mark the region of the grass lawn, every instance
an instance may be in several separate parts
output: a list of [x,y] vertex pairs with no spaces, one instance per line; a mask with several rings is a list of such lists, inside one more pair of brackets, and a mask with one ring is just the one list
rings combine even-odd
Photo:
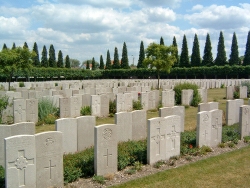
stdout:
[[148,188],[152,187],[163,188],[168,187],[175,188],[186,187],[198,188],[211,187],[209,188],[219,187],[217,188],[225,187],[229,188],[234,187],[242,187],[246,188],[250,186],[250,146],[228,153],[206,159],[177,168],[165,171],[152,175],[142,178],[131,181],[124,184],[118,185],[113,187],[126,188],[137,188]]

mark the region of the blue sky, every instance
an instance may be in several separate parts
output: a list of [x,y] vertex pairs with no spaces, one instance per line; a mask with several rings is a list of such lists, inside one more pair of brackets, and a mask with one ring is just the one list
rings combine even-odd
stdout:
[[16,46],[23,46],[24,42],[27,42],[30,49],[32,49],[35,41],[38,45],[40,57],[44,44],[48,51],[50,44],[53,44],[56,51],[62,50],[64,57],[68,54],[71,58],[83,61],[94,57],[97,62],[102,54],[105,62],[108,49],[113,58],[114,48],[118,48],[119,57],[121,58],[123,42],[126,42],[130,64],[137,64],[139,52],[140,42],[143,41],[145,49],[152,42],[159,43],[161,35],[166,45],[172,44],[173,36],[176,37],[180,54],[182,44],[183,34],[187,36],[189,52],[191,54],[195,32],[198,35],[200,47],[201,56],[203,56],[206,35],[209,32],[212,44],[214,58],[216,57],[218,40],[220,31],[223,31],[227,55],[229,58],[233,32],[236,32],[240,55],[244,55],[247,36],[250,26],[250,3],[245,0],[240,1],[234,0],[136,0],[69,0],[10,0],[6,1],[0,0],[0,45],[6,44],[10,48],[15,41]]

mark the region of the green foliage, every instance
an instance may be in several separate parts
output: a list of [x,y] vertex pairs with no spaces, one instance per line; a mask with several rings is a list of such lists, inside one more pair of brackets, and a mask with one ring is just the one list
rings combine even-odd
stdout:
[[124,41],[122,51],[121,67],[123,69],[128,69],[131,67],[129,67],[127,49],[126,43]]
[[234,89],[233,95],[234,99],[239,99],[239,89],[240,91],[239,86],[235,86]]
[[249,30],[248,34],[246,46],[244,57],[243,64],[244,66],[249,65],[250,65],[250,32]]
[[2,51],[8,49],[6,44],[4,42],[3,46]]
[[89,106],[85,106],[81,108],[80,114],[83,116],[87,115],[91,115],[91,107]]
[[239,53],[238,49],[238,45],[237,38],[235,32],[234,32],[232,40],[231,51],[229,62],[229,65],[239,65],[240,63]]
[[88,69],[89,71],[90,67],[89,60],[88,62],[87,60],[86,69]]
[[235,124],[231,126],[223,126],[222,131],[222,143],[226,143],[231,141],[232,142],[236,144],[237,144],[239,139],[240,139],[239,126],[238,124]]
[[137,68],[145,68],[144,64],[143,63],[143,62],[145,58],[145,54],[143,41],[141,41],[140,46],[139,57],[138,61]]
[[129,168],[129,169],[125,171],[125,174],[131,175],[136,173],[136,170],[132,167],[133,168]]
[[19,87],[25,87],[25,86],[24,82],[19,82]]
[[104,183],[105,185],[105,178],[102,176],[100,176],[94,175],[92,179],[93,181],[103,185]]
[[49,124],[53,124],[58,117],[59,115],[59,109],[55,106],[51,100],[42,98],[44,99],[40,99],[38,103],[38,117],[39,121]]
[[5,172],[4,168],[0,165],[0,188],[4,188],[5,186]]
[[9,101],[8,103],[9,97],[5,95],[1,97],[0,98],[0,123],[2,123],[2,118],[3,112],[7,107],[9,105]]
[[116,101],[115,100],[113,101],[110,100],[109,103],[109,113],[110,115],[114,115],[116,112]]
[[156,162],[153,166],[153,167],[158,169],[159,168],[163,165],[166,164],[166,161],[162,160],[160,160]]
[[222,66],[226,64],[227,63],[226,50],[225,52],[224,38],[222,30],[220,33],[218,45],[217,50],[217,56],[215,60],[215,65]]
[[177,42],[175,36],[173,38],[173,43],[172,44],[176,49],[176,64],[175,62],[174,67],[178,67],[179,65],[179,61],[178,48]]
[[57,67],[59,68],[63,68],[63,55],[61,50],[59,50],[58,55]]
[[204,48],[204,52],[202,64],[204,66],[212,66],[213,62],[212,47],[210,37],[209,33],[208,35],[207,33],[205,46]]
[[184,35],[182,44],[182,48],[180,58],[180,62],[179,66],[182,67],[190,67],[189,57],[188,48],[186,36]]
[[160,45],[164,45],[164,40],[162,36],[160,39]]
[[55,54],[55,50],[53,44],[50,45],[49,53],[49,57],[48,64],[49,62],[49,67],[57,67],[56,59]]
[[137,171],[141,171],[142,170],[142,166],[143,164],[139,161],[135,161],[133,165],[134,169]]
[[247,136],[243,137],[244,142],[246,143],[250,143],[250,136]]
[[32,57],[33,62],[33,66],[38,67],[40,67],[39,53],[37,43],[35,42],[33,47],[33,51],[35,54],[33,58]]
[[96,63],[94,57],[92,59],[92,70],[96,70]]
[[181,133],[181,142],[180,151],[181,155],[193,155],[197,152],[198,148],[196,148],[196,132],[194,131],[186,131]]
[[45,44],[43,47],[41,61],[41,66],[44,67],[48,67],[48,64],[47,51]]
[[118,148],[118,170],[121,170],[128,166],[134,165],[136,161],[137,161],[143,164],[146,164],[147,160],[147,142],[146,140],[142,140],[140,141],[131,141],[119,143]]
[[65,68],[71,68],[70,59],[68,55],[67,55],[65,59]]
[[181,94],[182,90],[187,89],[192,89],[194,91],[193,94],[193,102],[192,100],[191,105],[196,107],[201,101],[201,97],[198,91],[198,86],[196,84],[186,83],[182,83],[175,85],[174,89],[175,93],[175,100],[177,105],[180,105],[181,103]]
[[199,66],[201,65],[201,61],[200,52],[199,43],[197,34],[195,34],[193,45],[192,53],[191,58],[191,65],[192,67]]
[[135,101],[134,99],[133,101],[133,110],[142,110],[143,108],[143,107],[140,100]]
[[115,47],[114,54],[114,59],[112,67],[114,69],[119,69],[120,68],[120,64],[119,59],[118,51],[117,47]]
[[103,70],[104,68],[104,63],[102,55],[100,57],[100,64],[99,69]]
[[106,62],[106,66],[105,69],[112,69],[111,61],[109,49],[107,52]]

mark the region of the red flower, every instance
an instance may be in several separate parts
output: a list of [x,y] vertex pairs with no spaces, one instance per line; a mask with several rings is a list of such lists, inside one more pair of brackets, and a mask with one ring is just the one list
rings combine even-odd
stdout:
[[192,144],[190,144],[189,147],[191,150],[193,148]]

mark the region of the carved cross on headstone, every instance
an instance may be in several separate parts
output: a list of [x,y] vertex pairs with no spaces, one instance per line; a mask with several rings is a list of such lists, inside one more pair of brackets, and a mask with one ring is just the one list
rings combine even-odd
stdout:
[[165,134],[162,134],[161,136],[160,129],[161,128],[157,128],[158,131],[156,132],[158,132],[156,136],[151,137],[155,142],[158,146],[158,151],[157,155],[161,154],[160,153],[160,145],[161,141],[165,139]]
[[26,158],[25,155],[25,151],[23,150],[19,150],[18,152],[18,156],[16,160],[11,162],[8,162],[8,168],[16,168],[18,170],[19,186],[25,186],[26,182],[26,169],[27,169],[29,165],[34,165],[34,158],[30,159]]
[[208,133],[206,129],[205,132],[203,135],[205,136],[205,140],[207,140],[207,137]]
[[216,139],[220,138],[219,137],[219,129],[220,127],[218,121],[219,121],[218,116],[215,121],[215,123],[216,124],[212,125],[213,129],[216,129],[217,133],[217,135]]
[[107,162],[106,160],[107,163],[106,164],[108,168],[109,164],[109,157],[113,155],[109,153],[108,148],[106,154],[102,155],[105,157],[107,157]]
[[15,111],[20,115],[21,121],[26,121],[24,117],[23,116],[23,115],[25,111],[25,109],[23,109],[22,105],[19,105],[17,110]]
[[51,160],[49,160],[49,166],[45,167],[44,168],[49,170],[50,178],[51,180],[52,178],[52,168],[55,168],[56,166],[57,165],[53,165],[51,164]]

